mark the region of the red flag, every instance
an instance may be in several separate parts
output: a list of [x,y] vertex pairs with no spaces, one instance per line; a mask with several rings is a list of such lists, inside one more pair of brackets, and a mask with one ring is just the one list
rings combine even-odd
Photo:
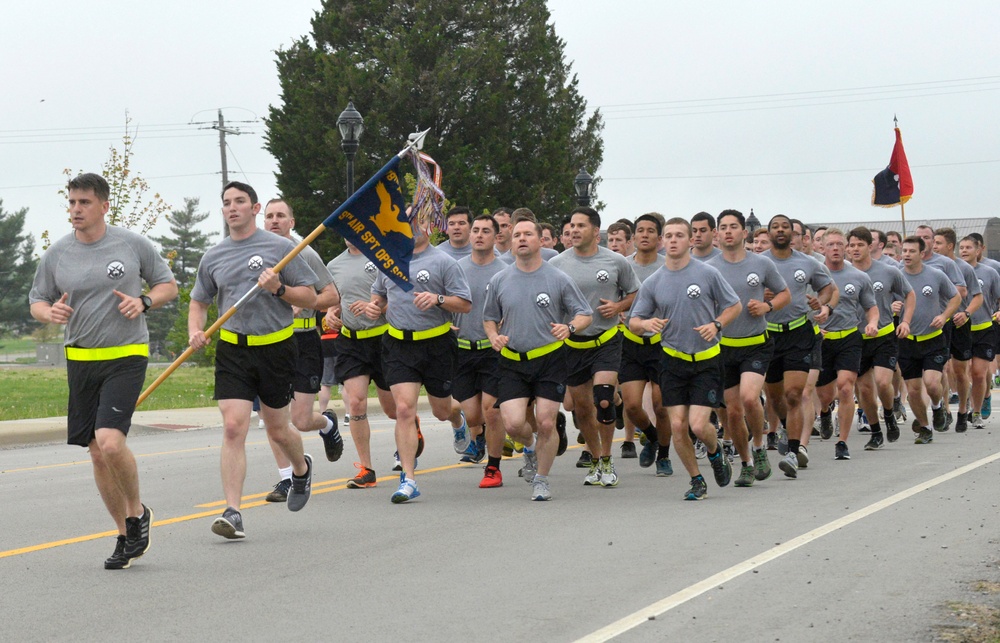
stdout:
[[872,199],[872,205],[884,207],[891,207],[895,205],[905,203],[913,196],[913,182],[901,138],[901,133],[898,126],[895,130],[895,142],[888,167],[875,176],[873,180],[874,187]]

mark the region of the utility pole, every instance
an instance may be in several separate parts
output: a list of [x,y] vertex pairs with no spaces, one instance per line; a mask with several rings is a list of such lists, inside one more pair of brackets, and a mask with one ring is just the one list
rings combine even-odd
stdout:
[[[221,158],[222,182],[223,189],[228,183],[227,155],[225,138],[227,134],[239,135],[241,132],[233,128],[226,128],[221,107],[218,111],[218,119],[217,124],[213,125],[211,129],[216,129],[219,133],[219,142]],[[229,227],[223,217],[223,237],[229,237]]]

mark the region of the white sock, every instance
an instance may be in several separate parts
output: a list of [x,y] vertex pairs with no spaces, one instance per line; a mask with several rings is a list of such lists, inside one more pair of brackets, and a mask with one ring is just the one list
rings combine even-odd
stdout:
[[326,427],[320,430],[320,433],[323,434],[329,433],[334,427],[333,423],[328,416],[322,416],[326,423]]
[[281,480],[290,479],[293,474],[293,466],[289,466],[285,468],[279,468],[279,476]]

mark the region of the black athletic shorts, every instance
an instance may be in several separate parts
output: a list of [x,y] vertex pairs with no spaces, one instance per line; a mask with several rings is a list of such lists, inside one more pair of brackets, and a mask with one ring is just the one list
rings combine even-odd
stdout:
[[382,366],[386,381],[389,386],[402,383],[421,383],[429,396],[446,398],[452,395],[453,376],[458,348],[454,332],[450,331],[442,335],[428,339],[412,341],[396,339],[387,332],[382,335]]
[[691,362],[663,353],[659,381],[663,407],[693,405],[714,408],[719,408],[723,401],[723,378],[722,359],[717,356],[703,361]]
[[341,333],[334,342],[336,349],[335,379],[339,382],[344,382],[355,377],[366,376],[381,390],[388,390],[388,386],[383,375],[382,362],[382,335],[363,339],[350,338]]
[[481,349],[458,349],[456,365],[452,388],[452,395],[457,401],[461,402],[471,398],[482,392],[494,397],[498,397],[498,387],[499,383],[498,364],[499,354],[491,347]]
[[897,365],[898,351],[898,341],[896,336],[893,332],[881,337],[869,338],[862,338],[862,352],[859,375],[863,375],[876,366],[885,368],[894,371]]
[[[567,370],[566,385],[571,386],[578,386],[586,383],[593,378],[595,373],[605,371],[618,372],[620,368],[623,336],[620,332],[606,342],[594,348],[578,349],[567,346]],[[586,337],[574,337],[576,341],[587,341]]]
[[69,394],[67,423],[68,433],[67,443],[86,447],[94,440],[97,427],[116,429],[127,435],[129,430],[137,399],[143,388],[148,358],[141,356],[129,356],[113,360],[85,361],[67,360]]
[[499,357],[498,400],[500,404],[508,400],[539,398],[559,402],[564,400],[566,388],[566,355],[573,349],[563,346],[550,353],[531,360],[515,361],[502,356]]
[[313,330],[292,333],[296,340],[298,353],[296,364],[296,371],[293,383],[293,391],[311,394],[319,392],[324,369],[322,349],[322,341],[318,333]]
[[950,356],[955,359],[961,361],[969,361],[972,357],[972,350],[971,325],[968,321],[960,327],[955,327],[953,321],[947,322],[951,327]]
[[971,345],[972,357],[988,361],[992,361],[995,355],[996,332],[993,326],[977,331],[972,331],[970,335]]
[[786,371],[795,371],[808,372],[812,367],[812,357],[814,345],[819,342],[811,322],[789,331],[770,334],[774,344],[773,355],[766,374],[766,383],[773,383],[782,382]]
[[862,341],[860,332],[855,332],[839,339],[824,339],[822,353],[822,368],[817,381],[817,386],[823,386],[835,381],[839,371],[850,371],[856,374],[859,372],[862,353]]
[[659,342],[651,344],[639,344],[633,341],[623,338],[619,371],[619,382],[624,383],[632,381],[646,381],[658,383],[661,357],[663,353]]
[[898,361],[903,380],[917,379],[922,377],[923,371],[928,370],[942,371],[948,358],[949,349],[943,333],[933,338],[920,342],[909,339],[899,339],[899,356]]
[[739,385],[743,372],[750,372],[765,375],[773,355],[774,343],[769,337],[763,344],[739,347],[721,346],[721,354],[723,366],[723,378],[724,388],[728,389]]
[[994,355],[1000,354],[1000,326],[995,321],[992,327],[994,346]]
[[814,334],[815,338],[811,355],[810,364],[810,370],[821,370],[823,362],[823,346],[822,335],[816,331],[814,326]]
[[241,399],[251,401],[257,396],[265,406],[277,409],[286,407],[292,398],[294,381],[296,376],[297,343],[293,336],[276,343],[262,346],[241,346],[222,341],[218,342],[216,351],[214,400]]

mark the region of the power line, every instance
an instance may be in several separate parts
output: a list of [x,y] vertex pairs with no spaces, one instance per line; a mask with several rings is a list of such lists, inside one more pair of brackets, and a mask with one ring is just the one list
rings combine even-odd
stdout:
[[[767,177],[848,173],[871,173],[879,171],[884,168],[864,168],[860,169],[845,169],[758,173],[734,174],[702,175],[687,175],[644,177],[601,177],[602,182],[607,181],[636,181],[659,180],[702,179]],[[928,168],[1000,163],[1000,159],[989,160],[918,165],[912,165],[911,168]]]

